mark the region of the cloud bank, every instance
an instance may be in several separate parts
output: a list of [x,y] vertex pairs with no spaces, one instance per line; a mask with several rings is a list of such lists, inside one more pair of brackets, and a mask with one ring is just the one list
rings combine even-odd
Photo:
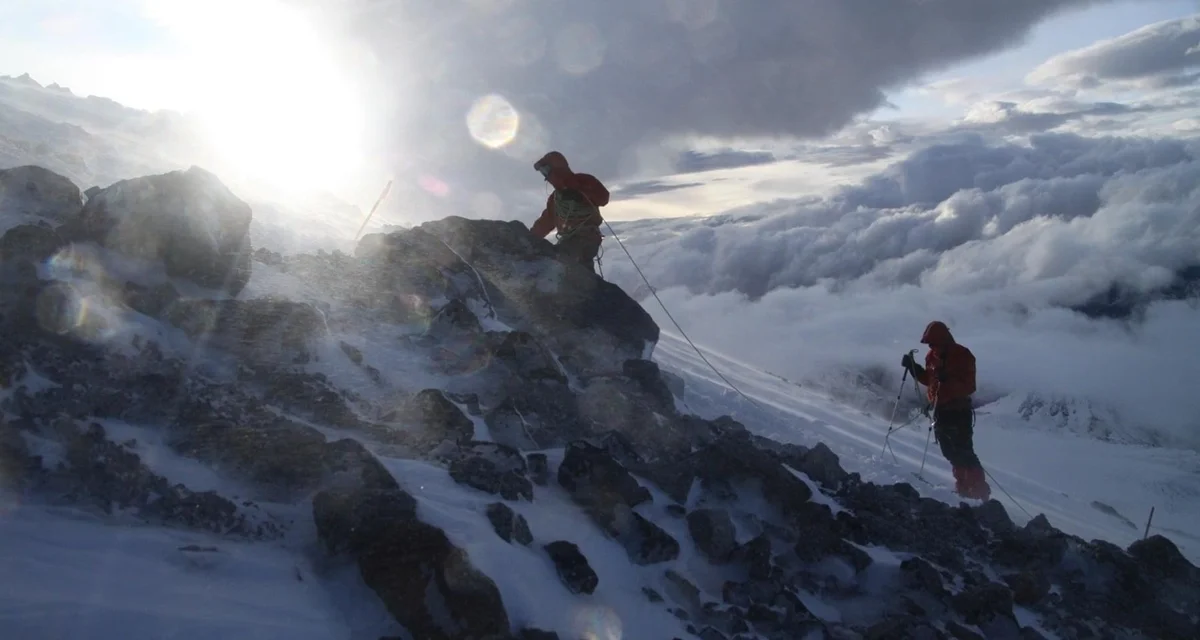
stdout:
[[[378,76],[392,79],[398,111],[379,144],[397,148],[397,163],[410,167],[409,158],[440,177],[467,176],[475,189],[497,189],[529,180],[529,163],[550,147],[564,151],[578,166],[611,181],[634,172],[643,148],[674,137],[705,136],[730,138],[825,136],[862,114],[886,103],[883,93],[930,70],[1017,43],[1033,25],[1057,11],[1092,4],[1087,0],[1013,0],[1001,3],[964,3],[957,0],[904,0],[882,3],[871,0],[767,0],[751,3],[721,3],[716,0],[614,0],[602,3],[565,3],[542,0],[485,0],[451,3],[434,0],[327,2],[328,23],[374,51]],[[479,107],[488,95],[485,105],[510,104],[520,121],[514,139],[494,152],[472,139],[465,121],[474,116],[476,130],[494,137],[513,124],[512,109]]]
[[[1200,400],[1193,387],[1200,374],[1200,316],[1197,299],[1152,301],[1200,264],[1200,147],[1196,140],[1136,138],[1088,138],[1067,134],[1040,134],[1025,143],[991,144],[981,137],[929,147],[832,196],[751,208],[711,218],[618,223],[624,242],[693,339],[796,380],[819,378],[843,366],[898,370],[899,355],[917,344],[925,322],[942,318],[979,356],[981,385],[991,394],[1037,392],[1086,398],[1115,405],[1130,424],[1151,426],[1200,444]],[[605,276],[640,297],[665,328],[670,325],[614,243],[606,246]],[[1116,320],[1091,317],[1072,310],[1108,296],[1114,288],[1143,298],[1137,315]]]
[[1041,84],[1066,84],[1085,89],[1095,88],[1110,82],[1150,88],[1156,88],[1192,85],[1200,81],[1200,14],[1151,24],[1126,34],[1053,57],[1032,71],[1027,78],[1031,82]]

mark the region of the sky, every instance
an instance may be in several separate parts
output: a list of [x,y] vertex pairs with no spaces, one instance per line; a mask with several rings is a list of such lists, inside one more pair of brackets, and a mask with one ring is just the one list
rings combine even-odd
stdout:
[[714,213],[774,197],[792,197],[860,177],[879,164],[806,163],[804,146],[860,121],[962,117],[963,105],[946,103],[950,96],[1026,88],[1025,73],[1057,53],[1198,10],[1196,0],[1139,0],[1135,1],[1029,0],[964,8],[949,0],[891,3],[772,0],[750,5],[708,0],[621,0],[596,8],[539,0],[350,0],[12,0],[0,8],[0,74],[32,76],[141,109],[171,109],[198,114],[229,169],[285,189],[324,185],[364,208],[387,178],[399,182],[380,219],[409,201],[434,218],[453,210],[496,210],[523,219],[544,194],[528,166],[546,149],[557,148],[612,185],[677,176],[689,169],[680,154],[703,147],[778,148],[786,162],[706,172],[701,190],[616,201],[613,219]]
[[[0,74],[24,74],[140,108],[190,112],[219,174],[311,202],[313,190],[329,190],[366,211],[387,179],[396,180],[373,225],[413,224],[451,214],[533,221],[547,192],[531,163],[551,147],[567,154],[576,170],[597,174],[614,192],[605,213],[677,318],[702,342],[793,379],[819,378],[845,368],[890,370],[935,316],[978,351],[985,394],[1038,392],[1113,404],[1129,422],[1199,442],[1198,365],[1183,355],[1200,351],[1200,309],[1169,291],[1200,263],[1200,2],[1177,0],[1015,0],[968,4],[955,0],[758,0],[611,0],[601,4],[530,0],[96,0],[9,1],[0,8]],[[315,220],[259,208],[256,244],[291,249],[349,243],[359,216]],[[633,293],[670,328],[618,246],[605,243],[604,275]],[[78,133],[46,124],[46,134],[70,141],[74,156],[52,159],[83,172],[100,163],[76,163]],[[1112,319],[1078,312],[1105,299],[1136,309]],[[30,127],[0,123],[0,135],[16,138]],[[162,145],[163,129],[153,128],[144,145]],[[0,155],[28,144],[0,144]]]

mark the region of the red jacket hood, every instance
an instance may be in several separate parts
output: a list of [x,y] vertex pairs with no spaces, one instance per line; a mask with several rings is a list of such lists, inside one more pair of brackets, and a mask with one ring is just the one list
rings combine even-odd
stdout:
[[935,320],[929,323],[926,328],[921,339],[921,343],[930,345],[932,347],[943,347],[956,343],[948,328],[943,322]]
[[546,165],[569,174],[571,171],[568,161],[562,153],[555,151],[551,151],[547,153],[534,164],[535,168],[542,165]]

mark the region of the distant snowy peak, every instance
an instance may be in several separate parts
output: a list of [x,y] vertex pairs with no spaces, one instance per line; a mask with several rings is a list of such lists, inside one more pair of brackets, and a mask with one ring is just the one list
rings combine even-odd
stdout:
[[1060,430],[1087,436],[1114,443],[1162,446],[1169,444],[1162,432],[1133,425],[1115,408],[1092,399],[1031,392],[1014,394],[1003,399],[992,405],[998,412],[1013,412],[1026,422],[1052,426]]
[[27,72],[18,77],[6,76],[4,78],[10,79],[15,83],[39,88],[43,88],[42,85],[32,78]]

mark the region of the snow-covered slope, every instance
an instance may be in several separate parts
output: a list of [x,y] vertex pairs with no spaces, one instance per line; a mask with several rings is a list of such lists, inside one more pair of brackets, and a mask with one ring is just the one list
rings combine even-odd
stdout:
[[[1200,453],[1192,450],[1110,443],[1054,427],[1055,416],[1036,416],[1027,421],[1005,399],[977,408],[976,448],[986,468],[993,477],[993,497],[1003,502],[1016,522],[1028,521],[1033,515],[1045,514],[1055,526],[1087,539],[1100,538],[1124,545],[1142,537],[1151,507],[1155,510],[1150,530],[1170,537],[1193,562],[1200,562]],[[730,390],[679,335],[664,331],[655,357],[669,371],[676,372],[687,380],[685,404],[702,416],[732,415],[763,435],[782,441],[811,445],[823,441],[839,454],[845,467],[877,483],[912,482],[921,493],[943,501],[955,501],[953,476],[932,442],[926,457],[927,423],[920,415],[907,427],[893,433],[889,439],[896,458],[882,449],[890,417],[855,409],[722,354],[706,350],[705,356],[753,402]],[[924,475],[933,485],[913,480],[924,458]],[[895,397],[875,399],[874,405],[891,407]],[[898,424],[909,421],[903,402]]]
[[[1191,637],[1200,623],[1200,574],[1195,567],[1195,455],[1078,440],[981,417],[978,447],[998,484],[996,501],[963,506],[947,488],[949,473],[933,451],[916,480],[926,434],[911,427],[892,436],[896,459],[881,451],[884,421],[716,353],[709,356],[754,403],[725,388],[689,348],[615,286],[552,258],[552,249],[517,223],[449,219],[362,240],[355,253],[281,255],[240,242],[215,247],[206,223],[147,225],[110,237],[131,215],[123,200],[100,193],[104,217],[71,197],[54,210],[4,223],[0,250],[0,379],[6,388],[0,400],[0,625],[11,637],[162,638],[658,638]],[[202,172],[182,172],[123,185],[163,198],[165,220],[227,191]],[[1154,537],[1125,549],[1149,504],[1156,506]],[[210,275],[243,269],[246,254],[253,256],[246,286],[224,287]],[[33,189],[18,198],[27,208],[45,190]]]

